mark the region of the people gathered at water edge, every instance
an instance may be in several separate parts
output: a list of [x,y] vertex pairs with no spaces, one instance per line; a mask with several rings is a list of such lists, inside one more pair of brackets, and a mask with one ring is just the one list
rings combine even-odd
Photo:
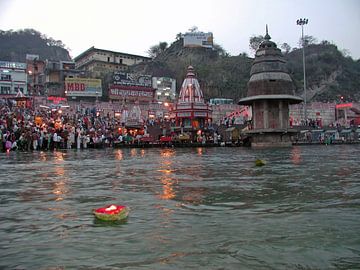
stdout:
[[[170,127],[174,123],[160,119],[147,119],[144,126],[145,134],[140,135],[127,131],[120,119],[108,115],[104,116],[99,115],[89,110],[85,113],[77,112],[71,115],[67,113],[62,113],[58,110],[54,111],[19,107],[6,100],[0,100],[0,152],[18,150],[22,151],[43,150],[68,149],[84,149],[98,145],[102,147],[110,147],[121,144],[126,145],[136,144],[150,141],[150,134],[146,133],[148,128],[155,126],[162,130],[166,128],[168,131],[163,134],[165,138],[164,142],[170,142],[175,136],[169,134]],[[206,134],[202,133],[194,138],[194,142],[204,144],[208,142],[219,145],[225,141],[225,130],[233,125],[233,121],[226,119],[223,122],[213,126],[211,133]],[[304,140],[308,142],[318,141],[319,143],[335,141],[336,136],[326,131],[322,133],[311,132],[304,133]],[[317,131],[314,121],[309,120],[306,127],[313,128]],[[343,127],[335,124],[331,128],[340,131]],[[352,142],[359,140],[350,136],[346,140]],[[154,140],[160,142],[160,135]],[[293,141],[298,142],[300,138],[295,138]],[[354,132],[356,138],[360,135]]]

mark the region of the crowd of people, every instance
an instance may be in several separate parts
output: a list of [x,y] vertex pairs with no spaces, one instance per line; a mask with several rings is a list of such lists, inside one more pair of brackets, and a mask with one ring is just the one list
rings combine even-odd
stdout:
[[[64,113],[60,110],[51,110],[39,108],[35,109],[29,108],[19,107],[8,100],[0,100],[0,151],[21,150],[29,151],[32,150],[51,150],[61,148],[86,148],[91,144],[102,143],[110,145],[119,138],[119,128],[122,124],[118,119],[105,116],[100,116],[92,113],[86,114],[75,113],[75,114]],[[132,134],[125,134],[126,137]]]

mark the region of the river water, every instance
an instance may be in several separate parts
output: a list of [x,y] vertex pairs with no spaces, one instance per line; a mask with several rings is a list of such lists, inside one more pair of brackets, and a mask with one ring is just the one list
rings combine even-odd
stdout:
[[[331,146],[301,146],[282,149],[216,148],[95,149],[46,152],[0,153],[0,269],[307,269],[360,269],[360,146],[347,145]],[[114,203],[128,205],[131,209],[129,217],[125,222],[112,223],[97,221],[92,214],[92,209]],[[267,163],[262,167],[256,167],[254,162],[259,157]]]

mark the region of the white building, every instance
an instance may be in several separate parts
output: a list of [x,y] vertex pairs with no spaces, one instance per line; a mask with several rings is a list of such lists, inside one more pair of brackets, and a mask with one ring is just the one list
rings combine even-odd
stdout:
[[27,87],[27,82],[26,63],[10,62],[4,61],[0,61],[0,95],[16,95],[20,91],[26,95],[28,94]]
[[172,78],[164,77],[153,77],[152,80],[152,86],[155,90],[155,97],[156,101],[161,102],[174,102],[176,97],[176,80]]

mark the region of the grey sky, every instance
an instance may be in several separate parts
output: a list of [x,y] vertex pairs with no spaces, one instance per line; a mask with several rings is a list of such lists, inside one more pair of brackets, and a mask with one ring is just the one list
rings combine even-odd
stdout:
[[301,34],[301,27],[296,25],[296,19],[305,17],[309,19],[309,24],[304,27],[305,34],[315,36],[319,41],[326,40],[334,42],[340,50],[346,49],[354,59],[360,59],[360,0],[220,0],[184,0],[180,1],[162,0],[133,0],[129,1],[111,0],[63,0],[59,1],[41,0],[0,0],[0,30],[32,28],[57,40],[61,40],[71,49],[70,53],[73,58],[92,46],[99,48],[146,56],[149,47],[161,41],[173,42],[177,33],[186,31],[193,26],[197,26],[200,31],[213,32],[215,42],[219,44],[233,56],[243,52],[249,52],[249,38],[253,35],[264,35],[265,29],[265,24],[269,24],[269,33],[274,41],[279,44],[286,42],[292,47],[296,47]]

